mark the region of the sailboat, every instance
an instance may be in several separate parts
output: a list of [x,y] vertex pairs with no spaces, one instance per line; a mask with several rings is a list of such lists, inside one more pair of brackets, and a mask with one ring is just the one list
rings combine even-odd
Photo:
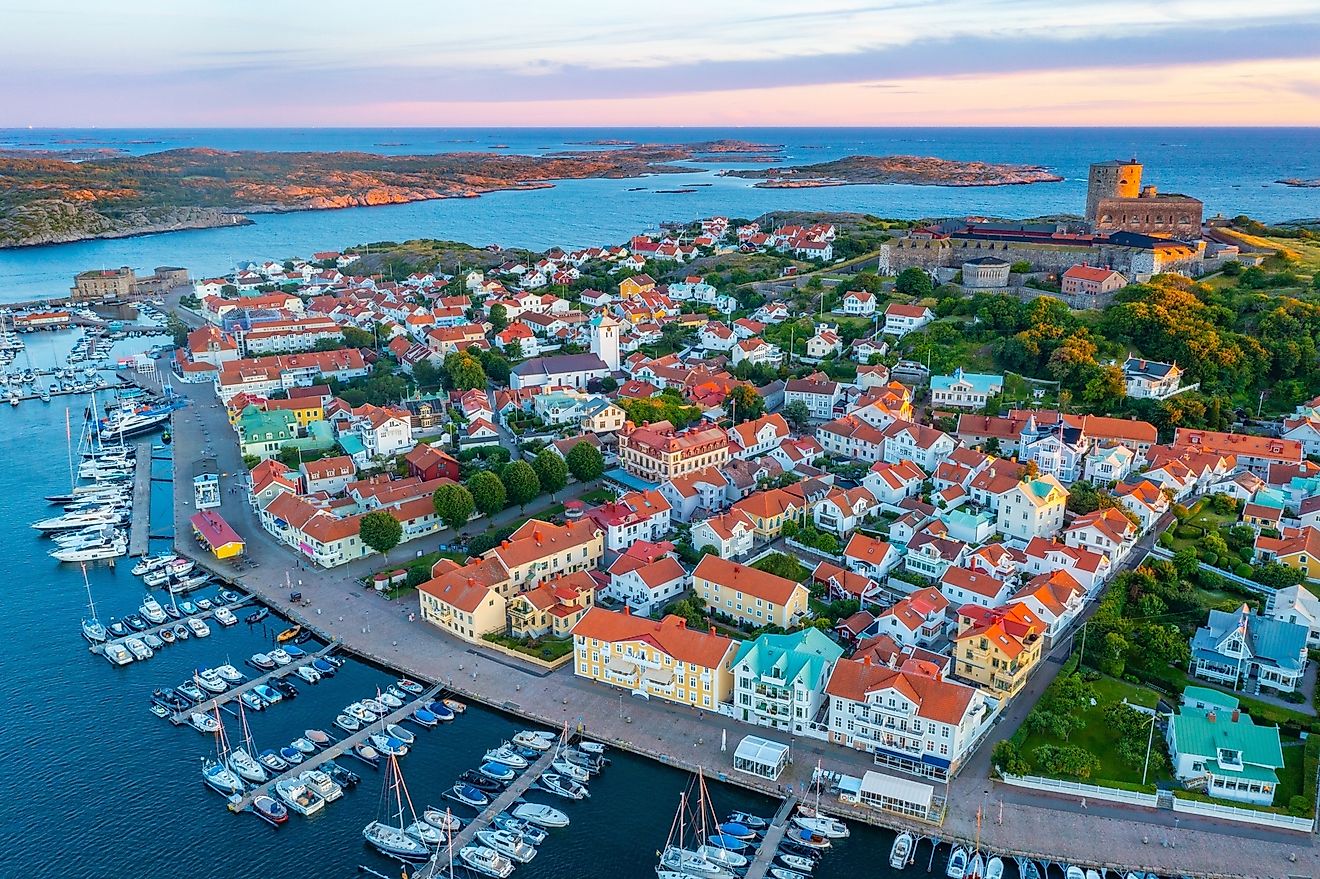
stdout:
[[382,818],[386,817],[386,809],[392,807],[394,812],[390,816],[398,825],[379,819],[367,823],[363,831],[364,839],[386,856],[406,861],[418,861],[427,859],[431,853],[425,844],[407,832],[404,822],[404,808],[406,802],[408,810],[412,812],[413,824],[417,822],[416,814],[406,790],[396,756],[390,754],[381,797],[380,810]]
[[242,701],[239,699],[239,713],[243,739],[242,746],[234,749],[228,756],[228,766],[243,780],[255,784],[260,784],[266,782],[269,776],[265,768],[255,757],[256,751],[252,738],[250,728],[247,723]]
[[215,708],[217,751],[217,759],[204,759],[202,767],[203,780],[209,787],[227,797],[240,795],[245,788],[244,783],[227,764],[228,752],[228,745],[223,722],[220,718],[218,704]]
[[82,632],[84,637],[93,644],[101,643],[107,640],[107,629],[98,619],[91,593],[85,563],[81,567],[87,593],[90,616],[82,620]]
[[846,825],[841,822],[823,815],[819,812],[821,765],[819,760],[813,780],[816,791],[815,808],[799,807],[798,813],[793,818],[793,823],[799,827],[829,839],[847,838],[850,832]]
[[[696,848],[686,848],[686,836],[689,817],[687,810],[689,800],[688,791],[683,791],[680,795],[679,805],[664,849],[661,854],[657,871],[684,875],[696,879],[730,879],[735,875],[733,871],[708,855],[703,849],[708,848],[699,842]],[[697,839],[704,839],[706,827],[705,816],[704,782],[698,773],[697,780],[699,792],[697,814],[700,831]]]

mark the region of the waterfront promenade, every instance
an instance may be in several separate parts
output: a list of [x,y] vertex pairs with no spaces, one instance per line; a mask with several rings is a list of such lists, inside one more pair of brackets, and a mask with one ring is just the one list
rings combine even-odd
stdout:
[[[554,672],[450,638],[416,618],[416,601],[391,602],[362,587],[358,578],[383,566],[376,556],[332,570],[313,570],[261,530],[243,487],[245,472],[223,407],[216,406],[211,386],[174,384],[193,404],[175,413],[174,431],[177,461],[215,455],[222,474],[222,515],[245,537],[251,567],[231,574],[182,536],[177,549],[233,579],[277,610],[342,644],[341,648],[423,680],[445,685],[458,695],[558,729],[564,722],[585,727],[589,737],[683,768],[701,770],[734,783],[782,797],[787,787],[802,791],[819,759],[824,769],[858,775],[873,767],[867,755],[823,743],[771,732],[773,738],[791,741],[794,759],[777,785],[731,770],[732,750],[744,735],[767,731],[726,717],[655,701],[633,699],[620,691],[574,677],[569,666]],[[992,743],[1011,734],[1057,671],[1070,646],[1064,638],[974,757],[947,789],[948,815],[941,828],[822,800],[822,808],[856,819],[969,842],[977,836],[977,809],[984,809],[979,835],[982,848],[1073,862],[1189,875],[1283,877],[1320,875],[1320,853],[1313,836],[1174,814],[1165,810],[1142,810],[1074,800],[995,784],[988,778]],[[188,535],[187,518],[193,513],[191,485],[175,480],[176,534]],[[390,553],[395,562],[422,550],[405,544]],[[296,607],[290,602],[286,574],[306,601]],[[429,549],[451,537],[446,531],[417,542]]]

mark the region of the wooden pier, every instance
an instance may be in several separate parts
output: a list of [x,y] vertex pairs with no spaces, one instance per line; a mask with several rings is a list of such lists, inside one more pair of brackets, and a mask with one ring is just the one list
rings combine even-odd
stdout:
[[130,523],[128,554],[132,557],[147,556],[149,549],[151,514],[150,504],[151,496],[151,472],[152,466],[151,443],[148,441],[137,446],[133,491],[133,512]]
[[210,698],[206,701],[176,713],[170,717],[170,721],[177,725],[185,724],[193,713],[211,714],[221,707],[260,685],[267,684],[273,679],[293,676],[297,667],[308,663],[315,659],[324,657],[334,652],[339,645],[333,641],[330,645],[295,662],[279,667],[253,679],[248,680]]
[[[551,748],[543,753],[502,792],[471,821],[450,838],[448,847],[455,857],[462,848],[476,841],[476,833],[489,827],[495,816],[512,806],[515,800],[523,796],[550,766],[556,755],[556,748]],[[449,857],[443,847],[435,857],[414,873],[412,879],[432,879],[442,869],[438,864],[442,858],[447,862]]]
[[295,765],[285,772],[254,788],[250,788],[241,799],[229,805],[230,811],[239,812],[248,810],[259,795],[277,796],[273,793],[276,783],[287,778],[295,777],[301,773],[316,768],[322,764],[345,754],[354,746],[366,740],[369,735],[379,732],[387,725],[399,722],[411,716],[413,710],[437,698],[442,689],[437,686],[383,718],[368,725],[363,729],[345,738],[335,741],[328,747],[306,756],[303,762]]
[[792,813],[798,802],[797,794],[792,794],[782,802],[770,824],[743,879],[764,879],[773,863],[779,847],[791,823]]
[[[111,637],[109,641],[121,643],[129,638],[136,638],[141,639],[148,634],[157,636],[165,629],[173,629],[182,623],[186,627],[188,619],[208,620],[212,618],[219,605],[209,610],[190,615],[182,615],[180,619],[169,618],[166,623],[155,625],[141,631],[131,631],[128,635],[121,637]],[[252,595],[242,595],[237,601],[223,606],[235,613],[249,603],[252,599]],[[90,651],[94,653],[103,652],[103,645],[97,644],[89,647]],[[198,637],[189,630],[190,639]]]

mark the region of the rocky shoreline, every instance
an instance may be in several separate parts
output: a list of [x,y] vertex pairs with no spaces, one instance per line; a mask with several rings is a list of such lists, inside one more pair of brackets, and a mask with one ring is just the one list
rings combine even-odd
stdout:
[[192,207],[134,211],[121,216],[108,216],[84,205],[62,201],[43,200],[0,215],[0,248],[10,249],[70,243],[89,240],[126,238],[180,231],[251,225],[254,221],[242,214],[208,208]]
[[887,156],[853,156],[829,162],[770,169],[738,169],[723,171],[722,175],[758,180],[757,188],[811,188],[828,186],[890,184],[962,187],[987,187],[1059,182],[1064,179],[1044,166],[950,160],[925,156],[891,155]]

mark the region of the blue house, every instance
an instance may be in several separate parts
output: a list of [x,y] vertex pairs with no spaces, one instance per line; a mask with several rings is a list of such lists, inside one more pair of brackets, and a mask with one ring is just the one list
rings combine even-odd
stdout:
[[1301,684],[1306,668],[1308,630],[1306,626],[1254,614],[1245,603],[1237,612],[1210,610],[1207,624],[1195,633],[1191,643],[1190,672],[1198,677],[1250,693],[1259,693],[1262,688],[1293,693]]

